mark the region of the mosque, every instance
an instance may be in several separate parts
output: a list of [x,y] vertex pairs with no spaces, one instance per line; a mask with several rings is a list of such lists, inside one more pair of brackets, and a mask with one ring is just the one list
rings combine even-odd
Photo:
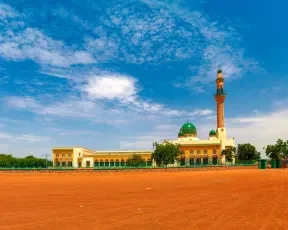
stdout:
[[[226,164],[225,155],[221,154],[224,149],[235,147],[235,142],[234,138],[228,140],[224,120],[224,103],[226,96],[224,89],[224,80],[222,71],[220,68],[217,72],[216,87],[216,93],[214,97],[216,101],[217,109],[217,129],[209,131],[208,140],[200,140],[197,136],[197,130],[195,126],[187,121],[180,129],[177,140],[164,140],[171,143],[178,144],[183,152],[180,162],[175,163],[182,165],[194,165],[219,164]],[[75,168],[108,167],[114,167],[125,166],[128,158],[134,154],[140,154],[145,161],[147,166],[155,166],[155,162],[151,158],[152,150],[138,150],[116,151],[100,151],[79,147],[53,147],[52,151],[53,153],[53,166],[72,166]]]

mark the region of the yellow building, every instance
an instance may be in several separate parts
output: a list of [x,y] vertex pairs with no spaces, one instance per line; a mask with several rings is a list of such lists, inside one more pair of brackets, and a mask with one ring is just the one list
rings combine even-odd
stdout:
[[[226,129],[224,123],[224,102],[227,94],[224,91],[224,79],[222,74],[222,70],[218,70],[216,82],[216,92],[215,97],[217,108],[217,129],[209,131],[208,139],[204,140],[197,139],[197,130],[195,126],[187,121],[181,128],[178,134],[178,140],[164,140],[172,143],[179,144],[184,153],[182,156],[181,161],[175,164],[187,165],[202,164],[225,164],[225,156],[222,156],[222,150],[228,148],[235,147],[235,140],[227,138]],[[76,147],[75,148],[69,147],[55,147],[53,150],[53,166],[72,166],[76,168],[85,167],[102,167],[125,166],[128,158],[133,154],[140,154],[145,159],[147,166],[155,165],[155,163],[151,161],[151,150],[133,151],[96,151],[84,148]]]
[[63,167],[68,166],[72,166],[75,168],[79,168],[83,167],[87,168],[96,167],[110,167],[125,166],[127,160],[131,155],[136,154],[140,154],[145,161],[147,166],[152,166],[151,155],[152,151],[148,150],[126,151],[96,151],[85,148],[79,147],[55,147],[52,149],[53,155],[53,166],[59,166]]

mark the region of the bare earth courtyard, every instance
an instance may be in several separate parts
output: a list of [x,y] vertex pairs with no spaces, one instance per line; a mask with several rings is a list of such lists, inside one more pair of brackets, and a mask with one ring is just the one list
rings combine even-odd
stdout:
[[11,174],[5,173],[0,173],[0,181],[1,185],[0,194],[0,229],[94,229],[101,230],[118,229],[122,230],[135,229],[282,229],[288,229],[288,170],[284,169],[267,170],[247,169],[234,170],[171,172],[149,172],[85,173],[78,174],[74,173],[44,174],[15,173]]

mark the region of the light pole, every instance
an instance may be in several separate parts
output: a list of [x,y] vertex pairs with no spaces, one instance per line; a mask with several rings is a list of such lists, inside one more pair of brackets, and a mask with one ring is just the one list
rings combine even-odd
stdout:
[[51,155],[48,154],[44,154],[40,156],[44,156],[46,159],[46,169],[48,166],[48,162],[47,157]]

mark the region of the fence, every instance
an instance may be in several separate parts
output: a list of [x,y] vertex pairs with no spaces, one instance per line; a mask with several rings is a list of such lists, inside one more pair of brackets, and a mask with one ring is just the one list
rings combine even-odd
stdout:
[[112,166],[106,166],[86,167],[81,168],[67,167],[61,167],[57,166],[53,167],[51,166],[47,168],[35,168],[37,167],[31,168],[19,168],[15,167],[7,168],[0,168],[0,171],[9,170],[79,170],[83,169],[98,170],[120,170],[131,169],[160,168],[194,168],[215,167],[233,167],[238,166],[236,167],[243,166],[255,166],[258,164],[257,161],[238,161],[234,164],[219,164],[221,163],[213,164],[209,163],[199,164],[176,165],[162,166],[154,166],[150,165],[138,166],[136,167],[116,165]]

